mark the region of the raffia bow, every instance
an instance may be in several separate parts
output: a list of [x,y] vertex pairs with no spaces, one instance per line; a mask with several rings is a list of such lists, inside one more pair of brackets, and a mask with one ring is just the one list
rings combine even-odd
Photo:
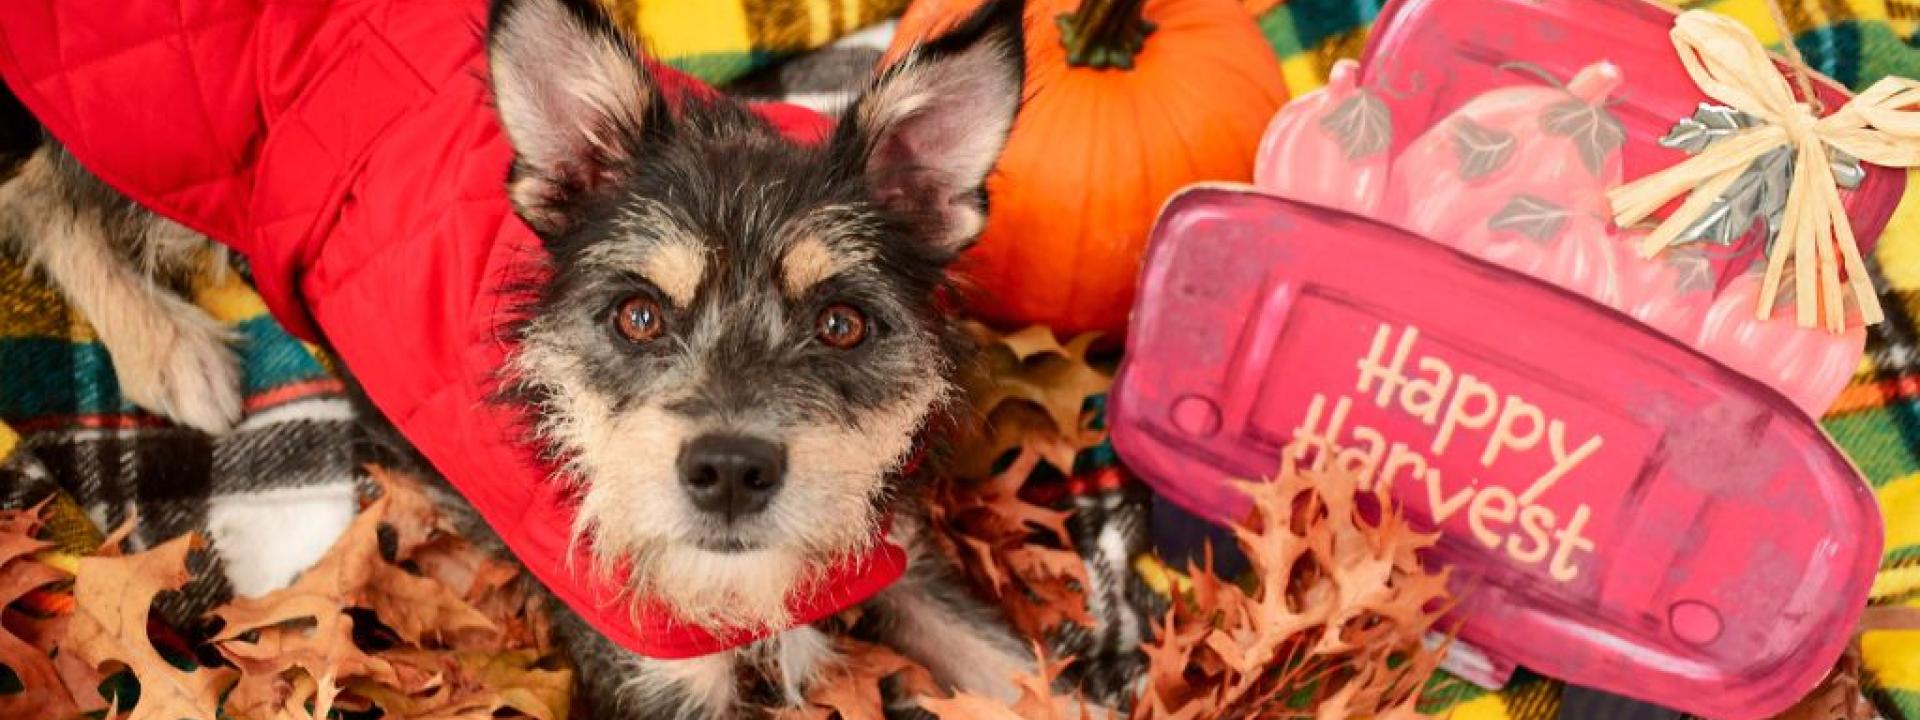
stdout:
[[1756,316],[1770,318],[1785,267],[1792,260],[1798,324],[1811,328],[1823,312],[1824,326],[1836,333],[1845,329],[1841,266],[1865,324],[1879,323],[1883,318],[1840,196],[1830,162],[1830,148],[1867,162],[1890,167],[1920,167],[1920,111],[1906,109],[1920,102],[1920,81],[1890,77],[1881,80],[1836,112],[1821,119],[1807,105],[1797,102],[1788,84],[1757,39],[1739,22],[1698,9],[1679,14],[1670,36],[1693,82],[1709,97],[1761,120],[1759,124],[1717,143],[1685,161],[1608,192],[1616,224],[1624,228],[1644,220],[1673,198],[1691,191],[1687,199],[1642,242],[1639,255],[1650,258],[1668,246],[1716,200],[1756,158],[1781,146],[1791,147],[1796,161],[1777,238],[1772,238]]

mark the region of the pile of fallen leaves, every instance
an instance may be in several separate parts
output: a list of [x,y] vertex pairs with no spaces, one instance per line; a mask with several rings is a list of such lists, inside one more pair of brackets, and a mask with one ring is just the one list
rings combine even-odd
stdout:
[[1447,603],[1446,574],[1423,569],[1416,555],[1433,543],[1436,536],[1412,530],[1382,494],[1362,493],[1351,475],[1338,472],[1284,473],[1268,482],[1243,484],[1255,503],[1254,518],[1235,529],[1239,546],[1252,565],[1252,580],[1246,588],[1195,568],[1146,649],[1149,661],[1148,685],[1135,705],[1134,718],[1310,717],[1315,718],[1416,718],[1422,690],[1445,653],[1424,643]]
[[[236,600],[212,612],[214,630],[201,642],[187,641],[150,616],[154,598],[187,582],[187,558],[203,544],[191,535],[136,554],[122,552],[126,527],[94,552],[75,557],[43,541],[42,510],[0,513],[0,718],[64,720],[84,714],[107,718],[282,720],[333,718],[567,718],[571,676],[549,644],[546,616],[517,570],[452,532],[412,480],[374,471],[380,491],[326,555],[289,587],[260,598]],[[1408,716],[1440,654],[1421,644],[1443,604],[1445,579],[1422,570],[1414,557],[1432,538],[1413,531],[1378,497],[1361,493],[1344,476],[1287,476],[1247,486],[1257,511],[1237,537],[1255,572],[1242,584],[1192,568],[1146,649],[1150,669],[1130,707],[1135,718]],[[1066,623],[1090,624],[1085,595],[1086,569],[1067,529],[1068,513],[1029,499],[1034,477],[1070,477],[1080,454],[1104,441],[1096,399],[1109,389],[1111,373],[1088,356],[1096,338],[1087,335],[1063,344],[1042,328],[1001,336],[982,331],[986,370],[969,388],[987,429],[956,457],[959,477],[932,491],[936,537],[986,600],[998,602],[1017,629],[1035,641],[1036,675],[1016,679],[1022,695],[1014,705],[940,691],[925,668],[886,648],[842,638],[842,661],[811,687],[808,706],[781,713],[787,719],[878,718],[889,683],[941,718],[1079,718],[1084,708],[1052,687],[1070,658],[1048,658],[1040,641]]]
[[75,559],[40,540],[42,510],[0,513],[0,608],[6,609],[0,635],[0,663],[13,673],[14,683],[0,682],[0,718],[59,720],[102,711],[107,718],[286,720],[360,714],[396,719],[517,717],[562,720],[567,717],[571,675],[552,655],[544,612],[512,567],[451,532],[413,481],[375,472],[381,491],[322,559],[289,587],[259,598],[239,599],[214,611],[219,628],[205,644],[188,643],[150,617],[153,599],[186,583],[188,555],[204,546],[198,534],[185,536],[143,552],[123,554],[124,529],[93,554]]
[[[1423,569],[1415,555],[1435,539],[1410,528],[1382,496],[1361,493],[1353,479],[1340,474],[1287,475],[1245,487],[1254,499],[1255,515],[1235,531],[1254,572],[1245,586],[1194,567],[1146,649],[1150,671],[1129,706],[1133,718],[1348,717],[1413,718],[1422,689],[1445,652],[1423,643],[1444,609],[1446,578]],[[1097,338],[1085,335],[1064,344],[1043,327],[1006,335],[979,330],[987,371],[968,388],[987,425],[981,437],[961,452],[959,477],[938,489],[932,511],[942,544],[989,599],[998,601],[1018,631],[1036,640],[1064,622],[1091,623],[1084,595],[1085,569],[1066,529],[1067,513],[1033,503],[1021,491],[1045,467],[1062,476],[1073,473],[1076,456],[1106,439],[1087,400],[1108,391],[1112,376],[1087,357]],[[900,682],[937,716],[951,720],[1030,718],[1069,720],[1083,714],[1077,700],[1053,694],[1051,684],[1070,658],[1048,658],[1036,643],[1037,675],[1018,679],[1023,697],[1010,707],[976,696],[940,697],[923,667],[883,648],[843,642],[849,661],[811,693],[812,706],[790,716],[818,719],[875,717],[885,679]]]

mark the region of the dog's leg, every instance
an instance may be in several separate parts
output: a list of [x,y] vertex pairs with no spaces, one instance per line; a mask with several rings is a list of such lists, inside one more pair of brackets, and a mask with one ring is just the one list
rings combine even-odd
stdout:
[[[1015,677],[1038,674],[1033,647],[1018,639],[995,610],[977,601],[926,537],[920,523],[896,517],[896,539],[906,540],[910,559],[906,576],[876,596],[870,604],[878,618],[877,632],[883,642],[928,668],[939,682],[953,689],[1011,704],[1021,697]],[[1113,709],[1081,695],[1078,688],[1064,686],[1057,680],[1055,688],[1054,717],[1107,719],[1119,716]]]
[[1036,671],[1032,649],[1017,639],[995,612],[972,597],[930,542],[919,522],[912,522],[903,516],[896,519],[895,535],[910,550],[907,574],[870,601],[879,622],[877,628],[881,641],[928,668],[939,682],[955,689],[1012,704],[1021,694],[1013,679]]
[[12,240],[60,290],[75,310],[88,320],[111,357],[124,396],[137,405],[204,432],[217,433],[230,429],[242,412],[240,369],[224,327],[196,306],[162,286],[133,259],[148,245],[171,247],[192,246],[193,232],[135,207],[103,187],[62,158],[51,143],[37,151],[0,190],[0,218]]

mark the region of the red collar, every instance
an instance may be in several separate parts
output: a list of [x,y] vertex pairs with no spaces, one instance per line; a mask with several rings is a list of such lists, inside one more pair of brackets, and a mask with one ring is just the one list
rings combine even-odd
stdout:
[[[626,598],[597,598],[600,612],[578,613],[595,628],[626,649],[647,657],[666,659],[693,658],[737,648],[765,638],[784,630],[710,629],[677,620],[669,610],[655,601],[641,600],[629,623],[612,622]],[[907,552],[888,537],[892,524],[891,513],[883,516],[866,549],[846,557],[829,567],[787,600],[793,623],[788,629],[808,625],[840,613],[871,598],[903,575],[907,566]],[[918,473],[927,459],[925,439],[915,441],[912,453],[895,475],[903,477]],[[577,567],[592,567],[587,549],[576,551]],[[627,587],[623,578],[602,587]]]

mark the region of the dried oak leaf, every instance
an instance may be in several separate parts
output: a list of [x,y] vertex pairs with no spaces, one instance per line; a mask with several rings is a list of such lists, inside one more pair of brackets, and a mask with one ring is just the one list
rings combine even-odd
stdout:
[[1777,720],[1870,720],[1878,717],[1878,712],[1862,693],[1861,678],[1862,667],[1857,635],[1854,642],[1850,643],[1831,673],[1803,699],[1774,719]]
[[395,539],[395,559],[403,562],[413,559],[416,550],[438,536],[452,535],[455,531],[442,517],[436,505],[418,481],[376,466],[367,467],[371,478],[381,490],[381,499],[386,501],[379,518],[381,523],[392,531]]
[[359,606],[370,610],[409,644],[465,632],[497,632],[488,619],[443,584],[410,573],[386,561],[380,554],[378,528],[385,522],[398,494],[390,490],[367,506],[322,558],[290,586],[257,598],[240,598],[213,613],[227,623],[218,640],[229,640],[251,630],[311,617],[317,624],[320,637],[335,637],[345,609]]
[[798,707],[782,709],[774,714],[782,720],[876,720],[885,716],[885,696],[882,685],[889,680],[899,684],[895,691],[906,697],[927,697],[938,693],[939,687],[926,667],[883,646],[840,636],[835,641],[837,660],[835,665],[822,672],[809,687],[805,703]]
[[1001,602],[1015,628],[1035,638],[1065,621],[1093,625],[1085,600],[1086,572],[1082,559],[1075,553],[1065,524],[1069,513],[1039,506],[1020,498],[1019,491],[1041,460],[1035,451],[1023,448],[1006,469],[989,479],[977,482],[956,481],[939,484],[932,511],[937,541],[977,585],[991,591]]
[[567,720],[570,701],[571,671],[538,668],[539,655],[530,651],[488,652],[466,652],[404,648],[381,654],[393,664],[401,679],[399,683],[383,683],[362,679],[349,684],[346,692],[372,702],[391,720],[410,720],[432,718],[493,718],[506,709],[535,720]]
[[[0,717],[27,719],[45,718],[49,720],[69,718],[83,712],[48,650],[14,634],[9,628],[0,627],[0,664],[11,670],[23,687],[19,693],[0,695]],[[52,544],[34,538],[39,529],[38,512],[13,511],[0,518],[0,609],[9,608],[29,592],[69,578],[67,574],[32,557]]]
[[313,718],[326,718],[337,696],[341,679],[351,677],[367,677],[390,683],[397,682],[393,668],[384,660],[367,655],[353,642],[351,617],[341,614],[338,621],[322,625],[297,622],[268,626],[249,633],[246,638],[233,638],[218,643],[219,652],[242,671],[234,693],[246,698],[263,697],[277,699],[268,707],[285,708],[293,699],[279,694],[282,689],[291,689],[285,683],[288,670],[303,669],[312,682]]
[[440,582],[470,604],[499,629],[499,633],[462,633],[451,639],[454,649],[484,650],[532,649],[545,656],[551,650],[549,616],[543,609],[540,597],[523,578],[518,567],[462,537],[450,534],[437,536],[417,548],[412,557],[412,564],[424,576]]
[[258,685],[270,683],[290,670],[302,670],[315,680],[316,717],[322,717],[337,695],[343,679],[367,677],[377,682],[393,682],[393,670],[384,660],[372,657],[354,643],[349,608],[367,608],[409,644],[467,634],[498,635],[498,630],[486,617],[442,583],[412,574],[388,561],[380,554],[379,529],[384,523],[396,529],[400,549],[411,553],[427,540],[418,528],[435,522],[429,501],[392,476],[375,474],[383,489],[381,497],[368,505],[320,560],[289,586],[257,598],[238,598],[213,613],[226,623],[214,643],[229,660],[246,670],[248,696],[264,692]]
[[[1434,535],[1416,532],[1395,512],[1385,494],[1360,495],[1351,474],[1332,472],[1286,472],[1271,483],[1247,484],[1255,516],[1236,528],[1237,541],[1251,563],[1253,582],[1245,587],[1196,569],[1157,627],[1156,637],[1145,646],[1149,680],[1134,703],[1133,718],[1144,719],[1244,716],[1281,710],[1296,716],[1412,718],[1424,684],[1444,654],[1423,644],[1445,604],[1445,574],[1426,571],[1416,555],[1434,542]],[[1361,498],[1378,505],[1378,513],[1362,509]]]
[[1066,660],[1050,660],[1041,645],[1035,641],[1032,647],[1037,660],[1035,673],[1016,676],[1014,681],[1021,694],[1018,700],[1010,706],[986,697],[963,692],[945,698],[930,696],[922,697],[920,703],[923,708],[942,720],[1078,720],[1092,716],[1092,711],[1077,699],[1055,694],[1052,689],[1055,681],[1070,662]]
[[147,627],[154,597],[163,590],[178,589],[190,578],[185,565],[188,552],[205,546],[199,534],[188,534],[145,552],[118,557],[89,557],[81,560],[75,576],[75,609],[63,647],[95,668],[110,662],[124,664],[140,682],[140,696],[125,720],[216,720],[221,696],[237,677],[232,669],[203,667],[183,672],[163,658],[147,638]]
[[1096,333],[1081,334],[1063,345],[1046,326],[1034,326],[1004,336],[978,325],[971,326],[983,351],[982,373],[967,379],[967,389],[972,405],[983,419],[988,436],[961,453],[960,473],[968,478],[990,475],[992,465],[1008,451],[1021,446],[1046,445],[1050,450],[1044,457],[1063,472],[1071,472],[1075,453],[1103,441],[1105,433],[1089,427],[1090,417],[1085,411],[1087,398],[1106,392],[1111,387],[1111,375],[1089,363],[1086,355],[1100,336]]
[[[243,673],[241,680],[228,695],[224,707],[227,716],[239,720],[309,720],[326,717],[307,711],[307,704],[318,695],[318,682],[310,676],[298,674],[290,676],[275,674],[262,675],[258,680]],[[316,710],[325,708],[316,705]]]

